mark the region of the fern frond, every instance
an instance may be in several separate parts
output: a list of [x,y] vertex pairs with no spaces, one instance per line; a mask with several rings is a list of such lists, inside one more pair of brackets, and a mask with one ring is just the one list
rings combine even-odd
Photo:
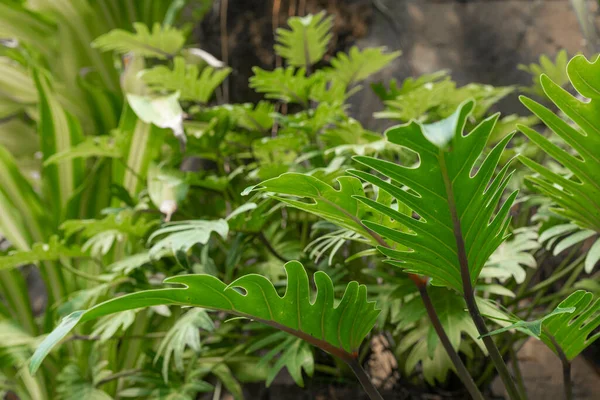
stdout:
[[368,48],[361,50],[357,47],[353,46],[348,53],[339,52],[331,61],[332,68],[326,69],[327,74],[338,79],[342,82],[349,86],[363,80],[376,73],[387,66],[387,65],[402,54],[399,50],[391,53],[385,53],[385,48]]
[[332,16],[326,17],[325,10],[315,15],[307,15],[303,17],[293,17],[288,20],[289,29],[282,28],[278,28],[276,32],[276,40],[277,44],[274,47],[276,53],[287,61],[291,66],[308,68],[322,59],[326,52],[328,44],[331,38]]
[[156,91],[179,91],[179,100],[188,101],[194,101],[202,103],[207,103],[212,96],[214,91],[227,77],[231,73],[231,68],[216,69],[210,66],[204,67],[200,73],[198,65],[188,64],[187,65],[183,57],[175,57],[172,71],[167,66],[162,65],[143,71],[141,76],[143,81]]
[[315,78],[306,76],[306,70],[303,68],[296,69],[292,67],[284,68],[278,68],[272,71],[267,71],[254,66],[252,70],[254,74],[249,81],[249,86],[259,93],[265,93],[265,97],[271,99],[276,99],[288,103],[297,103],[307,107],[310,96],[310,91]]

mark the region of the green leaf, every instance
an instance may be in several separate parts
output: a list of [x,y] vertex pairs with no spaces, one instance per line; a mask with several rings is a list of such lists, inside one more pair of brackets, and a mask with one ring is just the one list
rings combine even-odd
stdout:
[[184,180],[184,175],[181,171],[162,169],[155,165],[151,165],[148,171],[148,195],[155,206],[166,216],[165,220],[169,221],[187,195],[189,187],[189,184]]
[[57,164],[78,158],[102,157],[113,158],[117,158],[121,157],[121,150],[114,144],[114,139],[108,136],[101,136],[97,137],[91,137],[87,138],[82,142],[70,148],[54,154],[47,158],[44,163],[44,167],[52,164]]
[[196,244],[204,244],[208,243],[212,232],[215,232],[225,239],[227,237],[229,229],[227,222],[222,219],[211,221],[198,220],[173,222],[164,224],[163,227],[153,232],[147,241],[151,242],[163,235],[163,237],[154,243],[150,251],[150,256],[155,259],[161,251],[170,250],[174,256],[179,252],[186,252]]
[[500,245],[487,261],[481,273],[480,278],[498,278],[501,282],[505,282],[508,278],[513,277],[518,284],[523,283],[526,276],[526,272],[524,267],[537,268],[537,262],[531,252],[540,248],[536,227],[525,227],[517,229],[513,233],[513,237]]
[[521,155],[520,160],[537,175],[528,178],[535,188],[552,199],[559,207],[556,212],[581,227],[600,232],[600,186],[598,180],[600,173],[600,160],[595,149],[600,148],[600,114],[597,110],[600,99],[597,93],[600,89],[599,82],[595,77],[600,71],[600,63],[598,59],[591,64],[584,56],[577,56],[569,62],[567,70],[571,82],[580,93],[590,96],[590,102],[584,102],[574,97],[544,74],[541,78],[541,84],[547,96],[576,126],[571,125],[545,107],[526,97],[521,98],[522,103],[528,108],[564,141],[576,151],[578,155],[572,155],[530,128],[519,126],[519,130],[544,151],[569,170],[573,175],[572,179],[565,177]]
[[385,48],[368,48],[361,50],[357,47],[353,46],[348,53],[339,52],[331,61],[332,68],[325,70],[327,74],[340,80],[347,85],[351,85],[361,81],[376,73],[387,66],[387,65],[402,54],[399,50],[391,53],[385,53]]
[[569,79],[567,72],[568,56],[566,50],[563,49],[558,52],[554,60],[545,55],[540,56],[538,64],[532,62],[529,66],[521,64],[517,68],[528,73],[532,76],[532,85],[526,90],[541,97],[545,95],[544,90],[540,82],[540,76],[545,75],[562,87],[569,83]]
[[279,28],[276,31],[276,43],[274,47],[276,53],[285,59],[289,65],[297,67],[309,67],[321,60],[327,51],[327,46],[331,38],[332,16],[325,17],[327,12],[323,11],[315,15],[310,14],[303,17],[292,17],[288,19],[288,24],[291,29]]
[[185,349],[188,347],[197,353],[199,352],[201,347],[200,336],[200,329],[207,331],[213,331],[215,327],[212,321],[204,309],[192,309],[179,318],[167,333],[160,345],[154,360],[155,363],[159,357],[163,357],[163,362],[162,371],[163,377],[167,383],[170,365],[170,361],[172,356],[177,371],[183,371],[184,367],[184,363],[183,358]]
[[[39,97],[38,103],[39,113],[38,131],[41,145],[40,149],[43,155],[43,161],[46,162],[52,155],[66,151],[83,141],[83,134],[78,121],[60,105],[46,78],[36,71],[34,77]],[[72,198],[78,188],[83,181],[84,163],[82,159],[73,159],[68,162],[64,162],[58,165],[46,165],[42,171],[42,178],[49,197],[52,201],[52,207],[55,221],[61,220],[64,215],[73,216],[78,209],[77,200]]]
[[[405,368],[407,373],[412,373],[417,364],[421,363],[425,379],[432,385],[435,381],[444,382],[449,371],[454,368],[451,361],[441,345],[437,335],[427,316],[427,311],[419,296],[415,296],[402,305],[392,318],[390,322],[398,327],[403,333],[397,348],[397,354],[406,354]],[[457,351],[470,347],[472,343],[476,344],[485,355],[487,352],[475,326],[466,309],[466,304],[463,298],[455,292],[444,288],[430,287],[428,291],[437,314],[443,327],[447,334],[453,348]],[[496,307],[483,299],[476,298],[478,304],[483,314],[491,314],[495,316],[505,316]],[[472,354],[464,353],[469,358],[473,358]]]
[[[481,164],[477,163],[484,150],[497,118],[493,116],[483,121],[467,135],[463,135],[464,124],[476,105],[472,102],[465,102],[449,119],[431,126],[414,122],[389,129],[386,134],[389,141],[418,153],[420,160],[418,166],[409,167],[366,156],[355,156],[355,160],[389,178],[391,182],[366,172],[355,170],[349,172],[387,192],[418,214],[420,218],[416,219],[364,197],[356,196],[359,200],[408,228],[412,232],[404,232],[374,222],[364,221],[365,225],[391,242],[406,245],[408,249],[392,249],[381,246],[380,251],[389,257],[388,262],[408,272],[432,277],[434,284],[448,286],[462,293],[463,289],[456,243],[459,236],[464,241],[471,281],[475,283],[485,263],[489,257],[506,238],[506,229],[510,220],[508,214],[517,193],[513,192],[500,207],[500,202],[511,175],[506,164],[494,177],[495,171],[503,151],[512,136],[508,136],[492,149]],[[453,224],[453,213],[459,222],[460,230]],[[407,191],[400,185],[406,185]]]
[[265,93],[265,97],[269,99],[276,99],[288,103],[297,103],[306,106],[309,102],[311,86],[320,75],[316,74],[311,77],[306,77],[306,70],[302,68],[295,69],[294,67],[282,68],[278,68],[272,71],[266,71],[258,67],[253,67],[252,70],[254,74],[249,81],[249,86],[259,93]]
[[308,343],[296,338],[291,337],[282,343],[283,352],[279,356],[276,363],[269,369],[265,384],[268,388],[282,368],[285,367],[296,384],[301,387],[304,387],[304,382],[302,372],[304,370],[308,376],[312,377],[314,370],[314,357]]
[[215,89],[224,81],[231,72],[231,68],[216,69],[210,66],[205,66],[200,73],[197,65],[187,64],[182,57],[175,57],[172,70],[163,65],[157,66],[142,72],[141,77],[143,81],[156,91],[176,91],[180,93],[179,100],[207,103],[211,98]]
[[272,284],[262,276],[254,274],[244,275],[228,285],[210,275],[185,275],[168,278],[165,283],[179,284],[183,286],[163,289],[143,291],[122,296],[102,303],[86,311],[78,311],[63,319],[61,323],[40,345],[31,359],[30,370],[34,373],[53,347],[63,339],[78,323],[87,321],[122,311],[165,304],[198,307],[228,312],[240,316],[256,320],[296,336],[332,354],[347,360],[357,357],[359,346],[374,325],[379,313],[373,302],[367,301],[366,287],[355,282],[349,283],[342,299],[335,306],[333,284],[327,274],[319,271],[314,276],[317,292],[316,297],[312,303],[308,277],[304,268],[298,261],[287,262],[285,267],[288,278],[288,286],[284,296],[280,297]]
[[585,263],[585,272],[589,274],[592,272],[595,266],[600,260],[600,236],[590,248],[586,256]]
[[[324,182],[312,176],[298,173],[286,173],[275,178],[264,181],[258,185],[247,188],[242,194],[246,195],[252,191],[260,191],[270,193],[272,197],[290,206],[316,215],[341,227],[357,232],[367,239],[371,238],[361,220],[366,217],[369,209],[352,196],[365,196],[362,185],[358,179],[351,177],[341,177],[337,179],[340,189],[336,189]],[[310,201],[299,201],[305,199]]]
[[600,332],[593,333],[600,325],[600,301],[591,293],[584,290],[577,290],[560,303],[552,312],[534,321],[519,321],[513,324],[491,332],[487,335],[494,335],[508,330],[515,329],[544,341],[552,350],[557,352],[548,334],[554,338],[569,360],[572,360],[596,340],[600,337]]
[[126,211],[107,215],[104,219],[98,219],[67,220],[59,228],[64,231],[65,237],[68,238],[78,233],[85,238],[89,238],[107,231],[116,231],[137,238],[144,237],[150,228],[154,226],[157,222],[156,220],[147,220],[143,218],[136,217],[133,213]]
[[139,56],[161,58],[169,58],[177,54],[184,44],[186,39],[182,31],[168,25],[162,26],[158,23],[154,23],[151,32],[145,24],[138,22],[133,22],[135,33],[130,32],[120,29],[115,29],[97,38],[91,45],[104,51],[114,51],[120,54],[123,54],[132,52]]
[[184,135],[183,126],[183,111],[179,103],[179,92],[163,96],[143,96],[131,94],[126,95],[128,103],[139,119],[148,124],[152,124],[160,128],[166,128],[171,129],[176,137],[181,137]]
[[131,107],[127,105],[121,116],[118,130],[124,139],[120,146],[123,152],[123,159],[113,163],[112,167],[113,173],[113,183],[124,187],[133,198],[145,185],[147,171],[152,161],[156,156],[165,140],[164,131],[154,126],[139,119]]
[[52,236],[47,244],[35,243],[30,250],[19,250],[12,252],[5,256],[0,256],[0,270],[5,270],[14,268],[25,265],[37,263],[44,261],[55,261],[64,258],[68,258],[87,257],[86,252],[77,247],[71,247],[66,245],[60,241],[57,236]]

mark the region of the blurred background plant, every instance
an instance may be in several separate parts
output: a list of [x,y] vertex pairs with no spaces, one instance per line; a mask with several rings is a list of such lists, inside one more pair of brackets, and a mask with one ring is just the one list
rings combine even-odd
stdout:
[[[545,73],[556,85],[568,87],[567,56],[564,52],[523,68],[533,76],[530,88],[455,83],[447,70],[368,86],[366,80],[402,58],[383,48],[357,48],[330,55],[333,19],[324,12],[293,17],[275,32],[276,69],[254,68],[248,86],[264,99],[255,103],[228,103],[232,70],[225,50],[218,59],[193,41],[191,22],[197,22],[214,6],[208,1],[83,1],[0,1],[0,233],[4,238],[0,260],[0,390],[22,399],[89,398],[219,398],[224,391],[240,399],[251,382],[271,383],[283,368],[300,387],[309,379],[330,383],[352,380],[349,367],[283,331],[202,309],[160,306],[110,315],[77,327],[32,377],[26,365],[34,350],[64,316],[120,295],[161,286],[163,278],[192,273],[210,274],[228,284],[251,272],[266,276],[282,294],[285,289],[284,262],[300,259],[309,273],[322,271],[331,277],[338,299],[350,280],[362,282],[382,310],[371,336],[385,341],[399,368],[390,385],[465,394],[426,317],[426,311],[407,277],[385,263],[363,234],[339,219],[317,213],[302,201],[310,196],[244,191],[252,186],[285,173],[294,173],[287,190],[317,181],[337,197],[348,168],[358,168],[352,156],[371,156],[409,166],[419,161],[415,152],[388,141],[383,134],[369,130],[351,116],[350,99],[360,91],[372,89],[384,104],[374,116],[396,124],[415,120],[428,124],[450,116],[463,101],[474,98],[476,105],[467,122],[467,131],[491,115],[500,100],[523,90],[551,108],[557,102],[538,78]],[[518,153],[544,166],[541,178],[524,178],[532,173],[519,162],[510,188],[521,188],[509,230],[513,234],[488,260],[475,286],[483,314],[499,327],[545,315],[578,288],[597,294],[598,227],[585,225],[571,212],[556,212],[555,203],[567,211],[557,195],[539,195],[544,176],[581,177],[543,141],[539,147],[518,134],[500,160],[501,167]],[[495,373],[473,323],[466,315],[464,299],[446,288],[432,287],[432,300],[443,324],[477,384],[486,391]],[[542,119],[551,129],[556,121],[532,105],[535,116],[512,114],[500,118],[488,139],[488,150],[519,126],[525,134]],[[521,332],[494,337],[502,355],[510,359],[528,336]],[[366,343],[358,358],[365,365],[374,354]],[[368,196],[385,197],[384,192],[367,185],[363,188]],[[556,135],[546,132],[550,142],[572,152]]]

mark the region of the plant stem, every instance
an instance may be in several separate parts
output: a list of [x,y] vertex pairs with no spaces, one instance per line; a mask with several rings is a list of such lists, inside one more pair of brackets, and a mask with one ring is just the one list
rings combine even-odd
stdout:
[[356,358],[352,358],[345,361],[352,370],[356,377],[357,377],[363,388],[371,400],[383,400],[383,398],[372,383],[370,378],[361,366]]
[[563,372],[563,382],[566,400],[572,400],[573,398],[572,388],[571,371],[571,364],[566,355],[556,340],[552,335],[547,332],[545,332],[555,348],[558,355],[561,361]]
[[474,289],[472,284],[467,255],[459,217],[458,217],[452,184],[448,174],[443,152],[440,152],[439,159],[446,190],[448,203],[453,225],[453,229],[455,238],[465,301],[470,315],[487,349],[491,359],[504,384],[508,394],[511,399],[522,399],[506,365],[492,337],[486,336],[488,332],[485,322],[478,308],[475,297]]
[[258,237],[260,240],[270,253],[281,261],[286,263],[291,260],[286,258],[277,251],[271,244],[266,237],[262,231],[258,233]]
[[95,386],[98,387],[114,380],[133,375],[137,374],[143,370],[139,369],[129,369],[131,370],[126,370],[110,375],[96,383]]
[[[427,281],[418,275],[412,274],[408,274],[409,278],[413,281],[419,292],[422,301],[426,309],[429,318],[445,350],[454,366],[459,377],[472,398],[477,400],[484,399],[468,370],[453,347],[443,327],[427,291]],[[389,244],[378,234],[365,226],[361,221],[358,221],[364,228],[375,240],[378,244],[384,247],[390,248]]]
[[522,398],[527,398],[527,392],[525,387],[523,378],[519,364],[519,360],[513,347],[509,345],[509,352],[511,359],[513,369],[517,383],[518,388]]
[[465,386],[472,398],[476,400],[483,400],[484,398],[474,381],[471,375],[455,350],[446,334],[437,314],[427,290],[427,286],[419,286],[419,292],[433,326],[445,350],[450,358],[456,369],[457,374]]

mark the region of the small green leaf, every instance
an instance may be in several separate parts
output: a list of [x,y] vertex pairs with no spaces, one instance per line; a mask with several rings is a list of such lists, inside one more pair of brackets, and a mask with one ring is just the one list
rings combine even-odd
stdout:
[[41,243],[37,243],[32,246],[31,250],[19,250],[12,252],[5,256],[0,256],[0,270],[6,270],[29,264],[38,263],[44,261],[55,261],[64,258],[70,258],[85,257],[89,255],[81,248],[67,246],[59,240],[57,236],[52,236],[47,244]]
[[600,236],[594,243],[588,251],[585,261],[585,272],[589,274],[591,273],[596,265],[600,259]]
[[216,69],[209,66],[203,68],[200,73],[198,66],[192,64],[188,65],[182,57],[175,57],[172,70],[162,65],[151,68],[152,69],[142,71],[141,76],[142,80],[154,90],[158,92],[167,91],[179,92],[181,101],[193,101],[203,103],[207,103],[211,98],[215,89],[224,81],[231,72],[231,68]]
[[154,23],[151,32],[146,25],[135,21],[133,25],[135,33],[130,32],[119,29],[113,30],[97,38],[92,44],[93,47],[99,48],[104,51],[109,51],[113,50],[121,54],[132,52],[140,56],[162,58],[167,58],[175,55],[182,47],[185,42],[185,37],[181,31],[171,26],[162,26],[158,23]]
[[593,294],[584,290],[577,290],[560,303],[552,312],[534,321],[519,321],[513,324],[491,332],[486,335],[494,335],[508,330],[515,329],[544,341],[556,353],[555,347],[548,335],[551,335],[556,342],[561,348],[569,360],[573,359],[596,340],[600,337],[600,332],[593,333],[600,325],[600,299],[595,299]]
[[85,313],[85,311],[76,311],[63,318],[60,323],[43,341],[37,348],[30,361],[29,367],[32,374],[36,372],[44,359],[50,352],[54,346],[68,334],[79,322]]
[[168,128],[172,130],[176,137],[184,136],[183,125],[183,111],[179,103],[179,93],[176,92],[172,94],[164,96],[145,96],[130,94],[126,94],[127,100],[129,104],[139,119],[148,124],[153,124],[160,128]]
[[161,236],[164,236],[154,244],[150,250],[150,257],[155,258],[163,251],[170,250],[174,256],[179,252],[186,252],[196,244],[207,244],[213,231],[223,238],[227,237],[229,230],[227,222],[223,219],[213,221],[196,220],[186,221],[179,221],[164,224],[161,228],[152,233],[147,242],[151,242]]
[[115,144],[112,137],[107,136],[102,136],[98,137],[89,137],[82,142],[70,148],[54,154],[47,158],[44,163],[44,166],[60,163],[77,158],[103,157],[112,158],[119,158],[122,156],[121,151]]
[[309,67],[322,59],[326,52],[328,44],[331,38],[332,16],[326,17],[325,10],[315,15],[310,14],[303,17],[292,17],[288,19],[288,24],[291,29],[278,28],[276,32],[276,43],[274,47],[276,53],[280,56],[286,59],[289,65],[297,67]]
[[571,59],[567,66],[567,73],[573,87],[583,96],[590,99],[600,99],[600,94],[597,88],[600,88],[600,65],[599,58],[596,58],[593,62],[589,62],[584,55],[577,55]]
[[362,81],[371,75],[376,73],[385,67],[402,54],[399,50],[391,53],[385,53],[385,48],[368,48],[361,50],[357,47],[353,46],[348,53],[339,52],[331,61],[332,68],[324,70],[327,74],[338,79],[346,85],[350,85]]

